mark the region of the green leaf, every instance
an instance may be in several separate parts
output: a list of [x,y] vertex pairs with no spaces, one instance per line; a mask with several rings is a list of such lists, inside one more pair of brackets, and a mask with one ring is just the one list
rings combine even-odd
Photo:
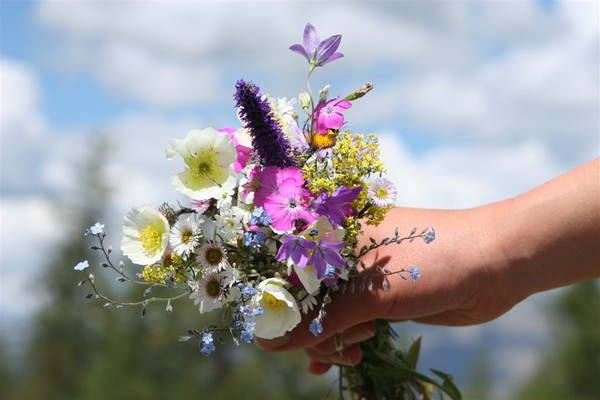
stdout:
[[429,369],[437,376],[443,380],[442,386],[446,393],[454,400],[461,400],[462,396],[458,388],[454,385],[452,376],[445,373],[441,371],[433,369]]
[[416,368],[418,360],[420,353],[421,341],[421,337],[420,337],[416,340],[415,340],[409,349],[406,354],[406,361],[408,365],[412,368]]

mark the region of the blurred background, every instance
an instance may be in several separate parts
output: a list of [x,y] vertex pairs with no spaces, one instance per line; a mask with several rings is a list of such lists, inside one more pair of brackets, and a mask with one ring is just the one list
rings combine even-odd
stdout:
[[[376,89],[345,113],[353,132],[378,132],[389,174],[399,188],[398,205],[445,208],[472,207],[517,195],[600,155],[599,73],[599,5],[593,1],[336,2],[22,1],[0,0],[0,102],[1,162],[0,399],[221,399],[238,398],[294,399],[335,398],[335,373],[319,378],[307,375],[304,354],[265,354],[249,346],[220,346],[210,358],[202,356],[194,344],[176,342],[190,328],[201,328],[212,321],[184,302],[173,304],[173,315],[156,306],[141,320],[139,310],[104,310],[99,302],[84,299],[87,290],[76,285],[81,276],[72,267],[84,258],[97,265],[83,230],[98,220],[105,223],[118,260],[121,218],[131,206],[178,201],[169,176],[181,167],[164,159],[166,143],[196,127],[238,127],[232,96],[236,79],[252,80],[271,96],[292,98],[305,88],[307,62],[287,48],[302,41],[303,26],[310,21],[324,37],[342,33],[341,51],[345,57],[313,73],[313,89],[331,84],[330,94],[344,96],[370,80]],[[408,323],[396,325],[403,346],[423,336],[421,369],[436,368],[452,374],[468,399],[600,399],[600,299],[598,281],[535,295],[495,321],[479,326],[463,328],[433,327]],[[115,297],[124,298],[134,293],[116,283],[113,275],[95,269],[98,281]]]

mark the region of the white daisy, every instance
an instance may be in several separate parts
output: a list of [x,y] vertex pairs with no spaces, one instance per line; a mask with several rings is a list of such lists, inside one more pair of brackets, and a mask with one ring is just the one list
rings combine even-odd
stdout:
[[198,246],[201,235],[199,224],[202,220],[198,220],[195,214],[189,214],[177,221],[171,230],[171,233],[169,241],[174,252],[185,259],[193,252],[194,248]]
[[372,203],[379,207],[385,207],[393,205],[395,201],[397,192],[395,186],[391,180],[384,178],[379,177],[375,179],[370,185],[368,191],[369,198]]
[[194,300],[194,304],[199,306],[200,313],[210,312],[215,309],[220,308],[228,302],[235,301],[240,297],[240,290],[236,287],[231,287],[230,281],[231,281],[233,274],[232,268],[228,268],[220,273],[214,270],[205,272],[199,280],[192,287],[193,291],[189,298]]
[[204,269],[208,271],[215,271],[215,272],[223,270],[228,266],[227,252],[224,246],[219,242],[211,240],[207,240],[197,251],[197,260]]

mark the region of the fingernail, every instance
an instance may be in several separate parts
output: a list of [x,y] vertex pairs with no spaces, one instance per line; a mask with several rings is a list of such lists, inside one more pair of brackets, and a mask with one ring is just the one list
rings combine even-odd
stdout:
[[374,336],[375,335],[375,331],[366,328],[362,328],[357,330],[348,332],[344,334],[344,343],[349,344],[353,344],[361,342]]
[[265,340],[266,339],[257,340],[256,345],[260,348],[264,350],[273,350],[280,347],[284,346],[290,342],[290,336],[287,334],[276,338]]

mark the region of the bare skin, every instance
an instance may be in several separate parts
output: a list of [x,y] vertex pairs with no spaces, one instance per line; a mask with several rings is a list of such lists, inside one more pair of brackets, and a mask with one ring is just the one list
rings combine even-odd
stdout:
[[[406,234],[413,228],[436,227],[436,240],[428,245],[419,240],[409,244],[383,246],[363,257],[363,261],[373,269],[379,265],[393,271],[418,265],[423,277],[416,283],[406,282],[396,275],[389,278],[390,291],[377,290],[333,295],[333,302],[328,305],[323,334],[315,337],[309,332],[308,325],[314,316],[310,315],[295,329],[282,337],[271,340],[257,339],[257,345],[263,349],[276,352],[303,348],[310,359],[309,372],[322,375],[335,363],[354,365],[361,360],[359,343],[375,334],[374,318],[395,321],[410,320],[431,324],[458,326],[479,324],[495,319],[532,294],[600,277],[600,159],[596,159],[518,197],[472,209],[451,211],[401,208],[393,208],[379,227],[366,227],[362,241],[366,243],[370,237],[380,240],[393,234],[395,227]],[[345,348],[341,355],[337,352],[333,338],[337,333]]]

